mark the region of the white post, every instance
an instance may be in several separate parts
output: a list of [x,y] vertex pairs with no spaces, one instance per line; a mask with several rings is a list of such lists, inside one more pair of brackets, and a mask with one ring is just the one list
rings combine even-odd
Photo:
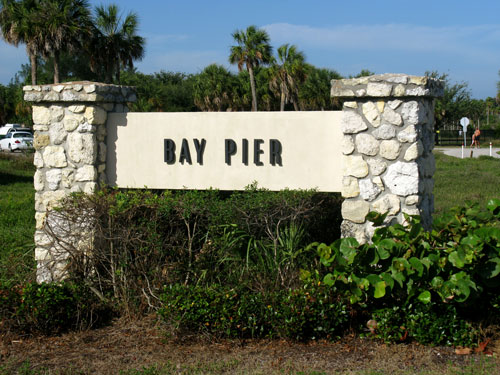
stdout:
[[492,142],[490,142],[489,147],[489,155],[491,158],[492,154]]
[[461,157],[463,160],[464,156],[464,144],[462,144],[461,151]]

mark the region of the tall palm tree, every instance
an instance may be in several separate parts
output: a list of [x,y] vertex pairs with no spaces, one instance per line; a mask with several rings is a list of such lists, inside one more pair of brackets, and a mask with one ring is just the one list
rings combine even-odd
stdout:
[[252,25],[245,30],[237,30],[231,35],[238,45],[231,47],[229,59],[230,63],[239,65],[238,66],[239,71],[241,71],[245,65],[249,74],[252,96],[252,111],[257,111],[257,96],[255,84],[254,70],[261,64],[267,64],[271,62],[272,58],[272,48],[269,44],[270,40],[269,36],[265,30],[258,29],[257,27]]
[[11,0],[0,0],[0,27],[2,31],[2,37],[6,42],[17,46],[21,43],[26,44],[26,50],[29,57],[31,68],[31,75],[32,85],[37,85],[37,59],[43,48],[43,33],[40,31],[37,13],[40,9],[38,0],[23,0],[19,1]]
[[280,111],[284,111],[285,105],[288,102],[292,102],[295,110],[299,110],[298,103],[298,87],[306,80],[305,57],[302,52],[298,51],[295,45],[284,44],[277,49],[278,58],[271,68],[271,77],[270,86],[273,91],[279,93],[280,97]]
[[123,18],[119,12],[118,5],[111,4],[106,7],[102,6],[96,7],[95,23],[96,27],[95,38],[93,42],[95,52],[92,56],[91,61],[93,67],[96,71],[100,66],[104,69],[104,73],[106,82],[111,83],[114,75],[118,84],[120,80],[120,70],[122,66],[132,68],[134,60],[141,60],[144,55],[144,51],[145,39],[137,35],[138,27],[138,17],[136,13],[130,12]]
[[54,62],[54,83],[60,83],[60,55],[62,50],[71,51],[75,51],[83,48],[83,42],[89,38],[91,34],[91,19],[90,15],[89,4],[87,0],[40,0],[40,9],[38,15],[39,27],[43,32],[43,38],[44,42],[42,54],[46,57],[52,57]]

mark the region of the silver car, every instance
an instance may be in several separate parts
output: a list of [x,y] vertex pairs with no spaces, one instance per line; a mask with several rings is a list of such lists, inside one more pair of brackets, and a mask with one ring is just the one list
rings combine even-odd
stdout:
[[0,140],[0,148],[2,151],[7,150],[12,152],[18,150],[29,150],[33,149],[33,136],[31,133],[22,131],[15,131],[17,132],[8,133],[4,138]]

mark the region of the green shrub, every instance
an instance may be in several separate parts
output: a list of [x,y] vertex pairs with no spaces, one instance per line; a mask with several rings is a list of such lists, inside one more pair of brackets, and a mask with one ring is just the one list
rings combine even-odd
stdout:
[[375,336],[382,339],[387,342],[395,342],[413,339],[422,344],[431,345],[465,346],[470,347],[477,344],[479,336],[478,330],[470,323],[465,320],[459,313],[456,306],[448,304],[426,304],[419,303],[412,305],[387,307],[373,312],[372,319],[378,323],[375,332]]
[[[319,194],[312,191],[289,191],[273,192],[252,187],[243,192],[198,191],[170,191],[160,192],[136,190],[127,191],[115,189],[100,191],[93,195],[76,194],[68,198],[60,210],[51,211],[45,230],[70,255],[69,268],[72,280],[88,283],[103,294],[110,293],[121,305],[122,311],[131,313],[135,310],[155,309],[158,305],[157,297],[164,285],[179,283],[186,284],[203,284],[244,285],[258,291],[281,289],[300,286],[299,269],[311,264],[312,253],[304,248],[312,239],[316,227],[327,228],[320,239],[332,240],[338,236],[339,226],[333,225],[339,218],[340,199],[338,195]],[[74,241],[58,237],[58,233],[80,233],[89,230],[93,233],[93,248],[90,252],[72,245],[82,243],[75,235]],[[69,223],[75,230],[53,227],[58,223]]]
[[348,328],[349,318],[349,308],[323,288],[291,289],[265,293],[257,293],[245,288],[230,289],[221,285],[205,286],[186,286],[177,284],[166,287],[161,297],[164,306],[158,311],[162,318],[179,329],[191,332],[205,332],[218,337],[247,337],[260,338],[264,337],[273,338],[278,337],[302,340],[325,338],[337,338]]
[[17,331],[28,333],[55,334],[70,330],[82,329],[104,323],[111,317],[112,313],[110,308],[96,299],[95,295],[86,288],[72,283],[59,283],[43,284],[29,283],[23,286],[9,287],[0,286],[0,319],[2,323],[2,328]]

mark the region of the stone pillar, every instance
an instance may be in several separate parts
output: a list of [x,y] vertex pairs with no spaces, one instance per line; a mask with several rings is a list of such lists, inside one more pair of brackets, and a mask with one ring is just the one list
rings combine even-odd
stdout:
[[[72,192],[92,193],[106,182],[106,121],[108,112],[128,112],[127,103],[137,99],[133,88],[89,82],[72,82],[62,84],[24,87],[24,100],[33,103],[34,141],[35,152],[34,159],[36,170],[34,178],[36,219],[35,246],[35,256],[37,263],[37,281],[42,282],[59,280],[64,274],[65,256],[45,229],[49,211],[57,206],[57,202]],[[78,233],[81,238],[85,233]]]
[[342,119],[344,166],[342,195],[345,199],[342,205],[343,220],[341,228],[343,237],[355,237],[360,243],[364,243],[372,237],[374,229],[371,223],[365,221],[366,214],[370,211],[376,211],[387,215],[386,224],[406,222],[403,214],[420,215],[425,228],[430,229],[432,223],[433,199],[433,176],[435,169],[435,161],[432,152],[434,141],[434,98],[443,95],[443,85],[441,81],[432,78],[411,76],[400,74],[384,74],[352,79],[332,80],[331,96],[343,100]]

